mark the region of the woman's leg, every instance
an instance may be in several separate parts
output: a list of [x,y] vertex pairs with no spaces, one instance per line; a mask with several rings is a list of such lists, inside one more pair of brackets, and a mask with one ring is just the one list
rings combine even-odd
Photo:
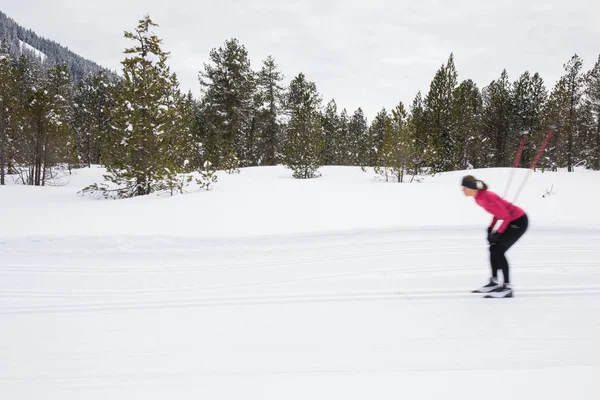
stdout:
[[498,266],[498,257],[493,250],[494,246],[490,246],[490,263],[492,272],[492,276],[493,278],[497,278],[499,269]]
[[509,227],[507,229],[502,235],[498,243],[490,246],[490,254],[495,263],[495,268],[498,270],[502,270],[504,278],[504,283],[510,283],[509,270],[509,265],[505,255],[506,251],[514,245],[526,231],[528,226],[528,217],[525,215],[510,223]]

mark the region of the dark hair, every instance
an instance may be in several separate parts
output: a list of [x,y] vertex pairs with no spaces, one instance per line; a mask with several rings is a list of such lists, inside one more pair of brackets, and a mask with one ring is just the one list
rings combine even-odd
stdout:
[[[463,177],[462,181],[462,185],[465,186],[470,187],[474,189],[481,190],[488,190],[488,185],[484,182],[475,178],[475,177],[471,175],[468,175]],[[467,185],[464,184],[467,183]]]

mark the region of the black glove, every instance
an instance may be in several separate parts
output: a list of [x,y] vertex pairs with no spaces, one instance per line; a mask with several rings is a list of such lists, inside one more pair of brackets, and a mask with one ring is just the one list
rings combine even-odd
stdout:
[[502,235],[501,233],[491,231],[488,235],[488,238],[487,238],[490,245],[494,245],[498,243],[499,243],[500,240]]
[[487,232],[488,236],[492,233],[493,229],[492,225],[491,227],[490,225],[487,229]]

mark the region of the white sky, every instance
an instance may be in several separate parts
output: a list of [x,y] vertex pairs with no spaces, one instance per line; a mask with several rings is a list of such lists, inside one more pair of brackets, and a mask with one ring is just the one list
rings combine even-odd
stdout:
[[89,2],[78,0],[44,1],[40,0],[16,1],[2,0],[1,10],[22,26],[65,46],[84,57],[119,72],[124,48],[130,45],[123,37],[124,30],[132,31],[146,12],[160,26],[154,30],[163,40],[163,49],[171,52],[170,68],[177,73],[183,90],[191,89],[197,97],[200,90],[197,77],[211,49],[219,47],[229,38],[236,37],[248,49],[253,68],[257,71],[267,55],[272,55],[285,75],[285,84],[300,72],[316,83],[325,104],[334,97],[340,110],[345,107],[350,114],[361,106],[370,121],[383,106],[390,110],[402,100],[408,108],[418,91],[426,94],[434,74],[453,51],[460,80],[473,79],[481,89],[506,69],[512,82],[526,70],[541,73],[549,90],[563,73],[563,65],[575,53],[583,58],[585,71],[592,68],[600,53],[600,24],[596,23],[600,10],[600,3],[589,0],[507,1],[444,0],[397,1],[319,0],[223,0],[219,1],[193,0],[132,0]]

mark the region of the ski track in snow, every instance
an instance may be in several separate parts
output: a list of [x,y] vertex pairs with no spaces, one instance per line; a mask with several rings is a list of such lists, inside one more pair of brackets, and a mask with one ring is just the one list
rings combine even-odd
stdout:
[[[338,382],[356,390],[344,392],[343,398],[361,398],[362,389],[387,376],[414,391],[407,398],[429,398],[435,389],[423,389],[429,379],[419,380],[419,373],[456,374],[456,383],[478,378],[473,393],[464,393],[464,387],[446,381],[446,387],[460,398],[480,398],[484,385],[493,384],[497,370],[529,371],[532,382],[546,387],[538,390],[513,377],[522,394],[565,393],[564,387],[578,384],[579,398],[593,399],[592,378],[600,365],[600,348],[595,343],[600,332],[600,231],[532,231],[509,252],[516,298],[497,300],[470,293],[490,276],[484,234],[462,229],[413,229],[330,235],[292,235],[264,238],[199,240],[162,237],[4,239],[0,244],[0,344],[0,397],[10,399],[46,398],[50,399],[157,398],[174,395],[178,398],[237,398],[242,392],[247,399],[328,398],[306,388]],[[570,381],[551,380],[572,370]],[[379,394],[372,398],[390,398],[403,391]],[[492,393],[485,398],[505,398],[506,393]],[[343,380],[356,374],[356,381]]]

